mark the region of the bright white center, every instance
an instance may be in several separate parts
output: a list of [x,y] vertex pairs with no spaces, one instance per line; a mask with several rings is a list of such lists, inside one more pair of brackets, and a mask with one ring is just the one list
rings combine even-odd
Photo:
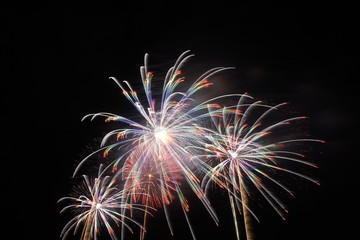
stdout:
[[237,157],[237,153],[231,150],[228,150],[228,152],[231,156],[232,158],[236,158]]
[[98,203],[95,205],[96,209],[100,209],[102,207],[101,203]]
[[169,137],[167,133],[166,129],[162,128],[163,127],[159,127],[155,129],[155,136],[156,140],[160,140],[166,143]]

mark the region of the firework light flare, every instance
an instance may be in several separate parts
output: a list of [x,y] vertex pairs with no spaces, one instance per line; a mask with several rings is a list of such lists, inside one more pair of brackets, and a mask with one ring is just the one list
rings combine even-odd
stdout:
[[61,233],[62,239],[66,239],[73,229],[73,235],[77,234],[83,225],[80,240],[86,240],[93,239],[97,240],[103,226],[105,226],[106,230],[110,237],[114,240],[118,239],[115,230],[112,226],[114,224],[118,227],[125,227],[133,233],[133,230],[130,224],[135,224],[142,229],[142,225],[125,214],[127,210],[131,211],[138,210],[148,212],[141,204],[130,204],[125,200],[129,198],[126,192],[118,189],[115,185],[116,181],[114,177],[106,176],[101,176],[104,174],[100,172],[101,167],[99,170],[99,177],[93,179],[87,175],[83,175],[83,185],[78,186],[79,191],[78,196],[70,196],[59,199],[59,202],[66,201],[71,202],[61,210],[61,213],[68,210],[72,210],[76,215],[64,227]]
[[[222,71],[232,69],[231,67],[217,67],[204,72],[184,90],[179,90],[186,80],[181,67],[194,55],[185,50],[167,72],[163,82],[159,98],[155,98],[152,91],[153,74],[149,69],[147,53],[144,58],[144,65],[140,67],[143,94],[139,95],[128,81],[118,81],[115,77],[110,77],[120,88],[122,94],[131,104],[142,120],[138,120],[107,112],[102,112],[85,115],[82,120],[103,118],[106,123],[120,124],[121,127],[109,132],[103,137],[100,147],[80,161],[75,170],[73,176],[77,175],[89,159],[100,155],[112,161],[101,170],[99,175],[92,184],[86,174],[84,178],[89,193],[76,197],[64,197],[60,201],[69,200],[75,202],[62,210],[73,208],[83,210],[65,225],[61,235],[65,238],[73,228],[75,233],[84,224],[81,240],[96,239],[100,224],[104,226],[112,239],[117,239],[112,224],[121,226],[122,240],[125,228],[131,229],[126,220],[140,226],[140,240],[145,239],[148,217],[152,211],[163,209],[170,234],[174,234],[169,208],[174,201],[179,202],[193,239],[197,240],[189,216],[191,205],[187,195],[189,189],[200,201],[215,224],[219,225],[219,219],[209,200],[209,193],[214,185],[224,189],[228,193],[237,239],[243,234],[247,240],[253,239],[250,229],[250,218],[258,219],[247,203],[254,187],[283,219],[287,210],[274,190],[279,189],[293,196],[293,193],[283,183],[275,178],[276,173],[283,172],[318,184],[317,180],[289,168],[289,164],[317,166],[305,160],[305,156],[291,147],[297,143],[314,142],[323,142],[315,139],[294,137],[291,131],[282,132],[281,129],[306,117],[291,117],[278,121],[271,115],[287,104],[283,103],[273,106],[255,100],[250,95],[235,93],[217,96],[198,103],[196,97],[198,92],[212,85],[209,78]],[[142,210],[142,225],[132,218],[135,209]],[[240,232],[238,213],[243,215],[245,233]],[[235,103],[222,108],[220,101],[238,99]]]
[[292,138],[292,132],[287,129],[286,134],[276,135],[278,130],[307,117],[290,117],[274,123],[271,119],[273,113],[289,103],[282,103],[275,106],[266,105],[260,101],[254,101],[251,96],[244,94],[234,106],[220,108],[216,110],[209,108],[211,123],[209,127],[199,126],[202,131],[204,141],[202,147],[192,146],[200,151],[200,155],[193,157],[204,159],[197,162],[203,164],[198,167],[204,170],[205,176],[202,180],[202,186],[208,195],[212,181],[221,188],[227,189],[236,230],[237,239],[240,239],[236,210],[243,214],[245,225],[246,240],[254,239],[250,229],[251,215],[258,221],[257,217],[247,204],[252,191],[251,186],[255,187],[278,214],[285,220],[286,207],[271,188],[266,185],[271,184],[293,196],[292,191],[274,178],[277,172],[284,172],[307,180],[319,185],[317,180],[303,174],[291,170],[287,167],[282,167],[286,162],[307,165],[317,168],[315,164],[305,161],[305,155],[292,151],[291,144],[309,142],[325,142],[321,140],[305,138]]
[[[177,186],[180,186],[183,179],[180,168],[171,161],[163,161],[164,156],[156,156],[155,160],[151,157],[153,161],[146,160],[149,156],[144,157],[142,154],[141,149],[135,149],[127,159],[122,170],[123,179],[125,183],[124,189],[134,197],[130,200],[135,203],[139,202],[144,205],[147,209],[149,206],[157,209],[163,208],[165,212],[165,216],[169,218],[167,206],[170,205],[173,200],[176,196]],[[147,216],[147,212],[144,213],[143,226],[146,230]],[[140,239],[144,239],[145,231],[140,231]],[[183,205],[188,209],[187,203]],[[169,225],[171,231],[173,226]]]
[[[143,161],[140,151],[134,151],[127,159],[122,170],[123,179],[126,183],[125,189],[129,192],[133,194],[133,201],[156,208],[162,208],[164,204],[168,206],[175,197],[176,185],[180,186],[183,179],[181,172],[177,165],[170,165],[172,161],[161,161],[161,159],[154,159],[151,161]],[[141,190],[145,194],[138,194]]]

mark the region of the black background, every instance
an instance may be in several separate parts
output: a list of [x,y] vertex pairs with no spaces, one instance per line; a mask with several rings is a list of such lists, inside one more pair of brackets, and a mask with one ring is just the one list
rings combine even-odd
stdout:
[[[234,66],[230,73],[221,75],[221,92],[248,92],[255,97],[277,103],[289,100],[294,112],[310,117],[308,123],[312,136],[325,140],[326,144],[315,146],[313,155],[320,168],[313,172],[322,185],[297,187],[297,198],[284,200],[290,209],[286,221],[281,220],[264,202],[260,204],[261,223],[255,225],[257,240],[270,239],[351,239],[358,216],[356,170],[359,166],[357,154],[357,142],[358,80],[355,48],[358,42],[355,38],[357,30],[355,6],[346,2],[316,1],[288,3],[239,3],[213,2],[161,2],[117,1],[51,2],[32,1],[25,4],[8,2],[0,11],[6,25],[2,29],[2,114],[4,134],[1,182],[2,190],[2,218],[6,223],[1,234],[16,239],[59,239],[60,230],[69,219],[60,213],[61,206],[56,201],[69,193],[72,173],[77,163],[91,147],[97,146],[99,140],[107,129],[101,124],[79,121],[86,113],[105,111],[121,114],[130,110],[115,83],[109,80],[110,76],[133,82],[140,81],[139,69],[145,53],[150,53],[150,62],[161,76],[183,51],[189,50],[196,55],[189,63],[191,74],[219,66]],[[197,239],[235,239],[226,201],[219,200],[215,205],[220,211],[220,227],[215,226],[196,202],[190,213]],[[170,237],[161,216],[151,220],[148,239],[191,239],[180,210],[174,210],[175,237]]]

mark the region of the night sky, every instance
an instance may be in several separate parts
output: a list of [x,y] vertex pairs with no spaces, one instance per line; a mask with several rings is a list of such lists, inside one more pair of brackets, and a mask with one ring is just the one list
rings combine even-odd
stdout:
[[[2,235],[17,239],[44,239],[59,240],[60,231],[69,219],[67,214],[58,214],[63,205],[57,203],[58,199],[69,194],[72,181],[71,177],[77,163],[92,149],[96,148],[109,127],[105,124],[80,120],[85,114],[103,111],[129,114],[130,109],[119,89],[109,76],[129,81],[135,85],[140,83],[139,67],[143,64],[144,53],[150,53],[150,65],[160,79],[183,51],[190,50],[195,56],[187,63],[187,70],[196,76],[213,67],[230,66],[235,68],[212,79],[218,87],[208,93],[248,93],[256,98],[274,103],[290,102],[290,110],[295,114],[308,116],[307,131],[315,138],[326,140],[325,144],[315,144],[310,155],[320,168],[311,171],[312,176],[320,181],[320,186],[309,184],[294,184],[295,198],[282,198],[288,208],[287,220],[283,221],[264,200],[259,198],[259,204],[254,204],[261,221],[254,224],[256,240],[339,239],[351,239],[359,213],[355,194],[357,178],[355,172],[359,167],[356,144],[358,133],[356,113],[358,109],[357,95],[358,65],[355,51],[356,19],[355,7],[347,3],[300,1],[291,4],[247,3],[228,4],[224,1],[199,3],[138,1],[99,1],[93,4],[87,1],[65,2],[33,1],[25,4],[15,3],[5,5],[1,10],[5,25],[2,29],[1,53],[5,62],[2,69],[2,98],[3,140],[1,185],[3,228]],[[193,201],[190,216],[198,240],[211,239],[235,239],[228,202],[217,196],[214,205],[219,212],[220,226],[216,227],[197,200],[189,197]],[[162,214],[150,220],[148,240],[190,240],[191,236],[180,209],[173,209],[174,236],[170,237]],[[137,235],[128,239],[137,239]]]

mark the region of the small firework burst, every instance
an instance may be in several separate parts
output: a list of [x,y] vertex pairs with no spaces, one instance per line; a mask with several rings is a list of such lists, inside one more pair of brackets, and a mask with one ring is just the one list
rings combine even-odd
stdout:
[[70,196],[61,198],[58,202],[67,201],[70,203],[62,209],[61,212],[72,209],[75,215],[64,227],[61,233],[62,240],[66,238],[73,229],[73,234],[77,234],[82,227],[80,240],[96,239],[104,226],[107,232],[113,240],[117,239],[115,229],[111,226],[115,224],[117,227],[124,226],[133,233],[132,228],[128,222],[136,225],[142,229],[142,225],[125,214],[129,210],[133,211],[136,210],[146,211],[141,204],[131,204],[125,201],[129,196],[122,190],[120,190],[116,187],[114,178],[109,176],[100,176],[99,177],[92,179],[87,175],[83,175],[83,185],[77,188],[82,192],[78,192],[78,196]]

